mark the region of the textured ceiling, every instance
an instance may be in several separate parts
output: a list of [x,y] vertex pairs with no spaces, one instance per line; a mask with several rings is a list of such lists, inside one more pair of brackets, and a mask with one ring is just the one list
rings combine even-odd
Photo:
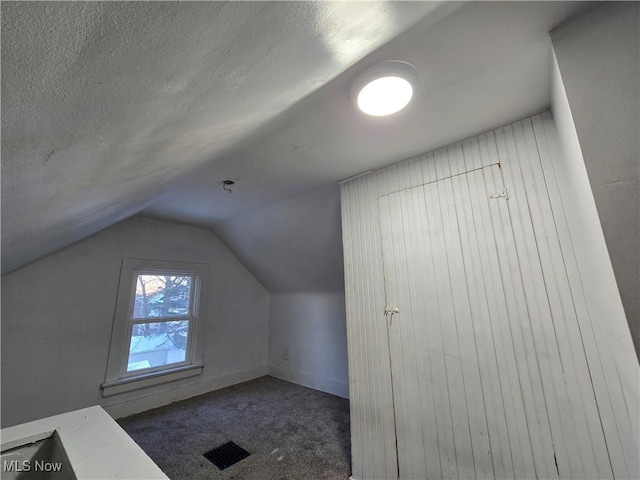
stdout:
[[437,7],[437,3],[235,2],[2,2],[2,270],[7,272],[134,214],[182,175],[219,156],[226,149],[242,142],[248,135]]
[[[206,2],[56,3],[2,2],[2,271],[6,273],[136,213],[211,227],[270,291],[337,290],[343,288],[337,179],[398,161],[545,109],[549,102],[549,30],[586,6],[577,2],[473,2],[464,5],[452,2]],[[381,60],[405,60],[419,67],[425,80],[421,94],[407,110],[390,118],[372,119],[356,113],[349,102],[350,84],[358,73]],[[226,177],[236,181],[232,195],[223,191],[221,183]]]

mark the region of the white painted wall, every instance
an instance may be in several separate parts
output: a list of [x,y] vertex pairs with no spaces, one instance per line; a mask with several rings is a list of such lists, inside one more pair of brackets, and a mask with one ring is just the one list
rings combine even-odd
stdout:
[[[344,293],[307,293],[277,294],[271,296],[269,330],[269,374],[295,383],[343,397],[348,398],[348,373],[346,327]],[[284,359],[286,351],[288,358]]]
[[[137,217],[133,217],[82,241],[2,277],[2,426],[8,426],[97,404],[116,417],[151,408],[267,374],[269,296],[267,291],[212,233],[201,228]],[[121,263],[124,257],[209,264],[208,291],[201,296],[206,303],[204,367],[203,375],[103,399],[99,385],[104,381]]]
[[[611,260],[637,352],[640,356],[640,240],[640,88],[640,4],[636,2],[606,2],[604,4],[551,33],[551,37],[580,147]],[[561,118],[556,88],[554,92],[554,115]],[[568,131],[562,122],[557,125],[561,131]]]
[[[558,192],[565,214],[564,218],[568,231],[567,250],[573,254],[569,259],[574,265],[572,276],[576,286],[587,299],[586,308],[582,312],[592,326],[583,332],[583,339],[592,374],[594,389],[599,396],[611,398],[611,403],[605,401],[600,408],[603,424],[612,452],[619,450],[622,441],[616,438],[616,410],[625,410],[629,404],[630,423],[636,445],[640,436],[639,400],[639,382],[635,352],[616,282],[612,265],[605,241],[586,167],[558,63],[554,55],[552,69],[552,110],[557,128],[557,147],[560,152],[549,175],[554,175],[559,186]],[[631,467],[640,472],[637,455]],[[614,381],[612,373],[606,379],[604,371],[615,372],[618,381]]]

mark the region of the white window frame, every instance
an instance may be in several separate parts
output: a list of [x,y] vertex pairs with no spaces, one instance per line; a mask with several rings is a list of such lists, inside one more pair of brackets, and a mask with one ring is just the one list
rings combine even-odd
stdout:
[[[204,367],[203,355],[204,333],[203,323],[204,305],[201,298],[206,289],[208,274],[208,265],[204,264],[132,259],[123,259],[117,296],[106,377],[101,387],[104,397],[161,384],[201,374]],[[184,362],[127,372],[132,329],[135,323],[154,323],[158,321],[180,321],[189,320],[189,331]],[[172,275],[192,276],[190,296],[190,314],[172,317],[133,319],[137,276],[143,274]]]

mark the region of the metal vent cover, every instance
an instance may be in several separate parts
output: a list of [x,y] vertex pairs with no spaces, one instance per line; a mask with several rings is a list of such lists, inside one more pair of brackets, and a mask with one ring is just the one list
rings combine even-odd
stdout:
[[249,456],[251,454],[233,442],[228,442],[210,451],[203,454],[203,456],[209,460],[221,470],[223,470],[231,466]]

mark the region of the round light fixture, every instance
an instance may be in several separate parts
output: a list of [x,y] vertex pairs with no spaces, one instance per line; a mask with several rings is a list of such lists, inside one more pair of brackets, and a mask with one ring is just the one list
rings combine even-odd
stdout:
[[420,75],[416,68],[406,62],[391,61],[379,64],[363,72],[355,81],[352,96],[357,107],[366,114],[374,116],[384,116],[393,114],[403,109],[415,96],[420,85]]

